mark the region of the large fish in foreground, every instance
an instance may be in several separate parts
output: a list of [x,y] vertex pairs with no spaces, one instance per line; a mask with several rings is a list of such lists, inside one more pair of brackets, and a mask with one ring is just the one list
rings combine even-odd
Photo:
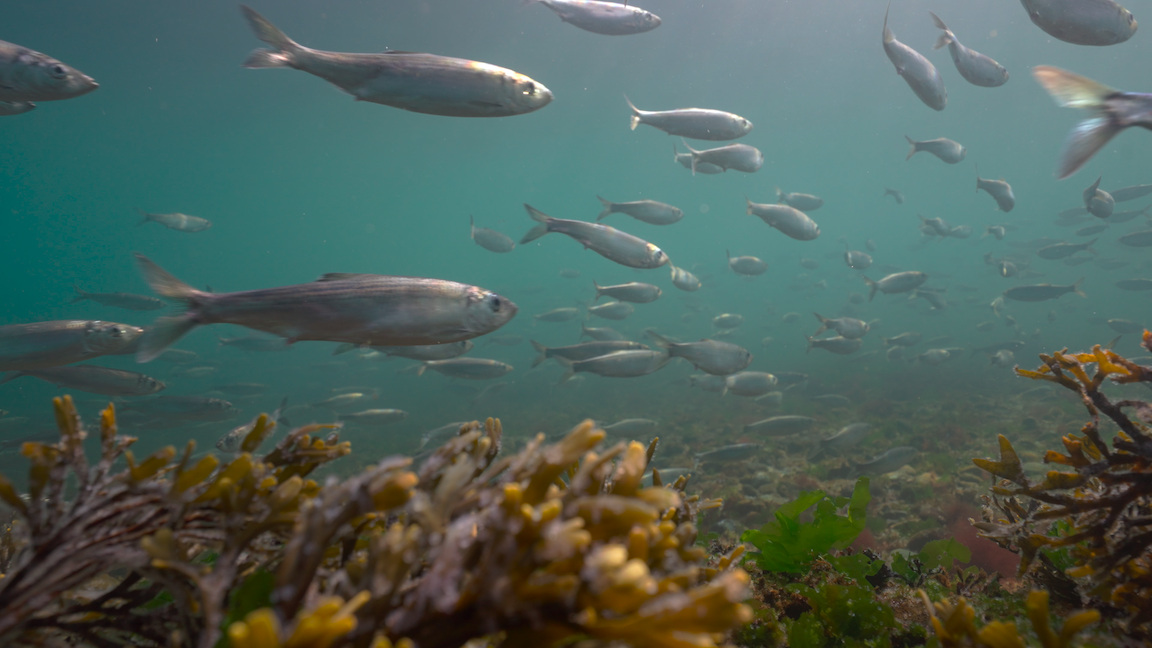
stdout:
[[656,246],[644,240],[611,227],[595,223],[550,217],[525,203],[525,208],[532,219],[540,223],[523,236],[520,243],[525,244],[553,232],[565,234],[605,258],[628,267],[644,269],[654,269],[667,264],[669,260],[666,254]]
[[895,68],[898,75],[902,77],[917,96],[924,104],[938,111],[943,111],[947,103],[947,92],[940,74],[930,61],[918,52],[897,40],[887,25],[888,9],[886,9],[883,31],[883,48]]
[[337,86],[360,101],[377,103],[419,113],[459,117],[500,117],[524,114],[540,109],[552,101],[552,94],[545,86],[522,74],[486,63],[423,53],[396,51],[366,54],[320,51],[301,46],[248,6],[241,7],[256,37],[275,48],[254,50],[242,66],[249,68],[292,68],[313,74]]
[[143,329],[125,324],[91,320],[59,320],[0,326],[0,371],[17,370],[31,370],[70,364],[109,354],[115,354],[123,348],[134,344],[144,333]]
[[1134,126],[1152,130],[1152,93],[1134,93],[1119,91],[1089,79],[1058,68],[1047,66],[1038,66],[1032,69],[1034,76],[1060,107],[1087,109],[1093,115],[1079,124],[1070,132],[1062,148],[1057,174],[1059,179],[1067,178],[1077,171],[1114,136],[1124,129]]
[[1033,23],[1050,35],[1060,40],[1074,44],[1092,46],[1107,46],[1127,41],[1136,31],[1138,26],[1133,14],[1113,0],[1020,0]]
[[311,283],[230,293],[211,293],[198,290],[179,280],[142,255],[135,256],[146,281],[158,295],[185,303],[186,311],[179,315],[159,318],[145,336],[136,359],[145,363],[157,357],[165,348],[198,326],[222,323],[234,324],[282,336],[289,344],[299,341],[330,341],[375,346],[402,346],[451,343],[471,339],[498,329],[514,317],[519,308],[508,299],[481,288],[445,280],[368,274],[330,273]]
[[98,85],[92,78],[69,66],[44,54],[13,43],[0,41],[0,102],[11,102],[5,109],[3,115],[17,114],[31,110],[36,106],[25,102],[64,100],[77,97],[97,89]]

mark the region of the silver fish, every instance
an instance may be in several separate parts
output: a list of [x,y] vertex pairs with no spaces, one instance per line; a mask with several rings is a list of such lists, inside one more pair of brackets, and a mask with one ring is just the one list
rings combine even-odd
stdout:
[[1033,302],[1045,301],[1058,298],[1069,293],[1073,293],[1083,297],[1087,296],[1080,289],[1083,278],[1068,286],[1059,286],[1048,284],[1042,284],[1014,287],[1003,292],[1003,297],[1016,301]]
[[821,324],[820,328],[811,337],[815,337],[828,330],[834,330],[842,336],[851,339],[861,338],[869,332],[870,328],[868,323],[858,319],[847,317],[832,319],[824,317],[817,313],[813,313],[816,318]]
[[607,296],[623,302],[640,303],[650,303],[662,296],[662,290],[657,286],[650,284],[638,282],[632,282],[616,285],[602,286],[593,281],[596,292],[595,302],[602,296]]
[[408,415],[407,411],[396,409],[370,409],[357,412],[339,415],[337,420],[364,425],[380,426],[395,423],[404,420]]
[[966,148],[955,141],[945,138],[922,141],[917,141],[905,135],[910,147],[905,161],[909,160],[917,153],[923,151],[931,154],[948,164],[955,164],[963,160],[966,155]]
[[816,421],[810,417],[794,415],[772,417],[745,425],[743,429],[746,434],[757,434],[771,437],[786,436],[806,431],[812,428]]
[[725,395],[729,393],[742,397],[759,398],[764,396],[773,391],[778,382],[777,378],[772,374],[765,372],[741,371],[724,377],[724,388],[721,393]]
[[753,356],[747,349],[731,343],[706,339],[697,342],[679,343],[650,330],[649,334],[657,345],[666,350],[670,356],[683,358],[692,364],[699,370],[709,374],[725,376],[735,373],[744,369],[751,363]]
[[421,442],[417,449],[418,450],[422,449],[430,444],[439,445],[451,437],[457,436],[462,426],[466,425],[468,422],[453,422],[426,432],[421,437]]
[[480,288],[443,280],[363,274],[332,273],[308,284],[230,293],[210,293],[197,290],[171,275],[139,253],[135,256],[148,284],[161,296],[185,302],[187,310],[181,315],[160,318],[146,334],[136,358],[143,363],[154,359],[161,351],[197,326],[226,322],[286,337],[289,344],[304,340],[347,342],[363,345],[385,345],[394,346],[449,343],[474,338],[496,330],[512,319],[519,309],[510,300]]
[[0,326],[0,371],[17,370],[32,370],[71,364],[114,353],[127,346],[134,344],[144,333],[144,329],[124,324],[91,320],[59,320]]
[[1003,349],[996,352],[990,356],[990,364],[996,366],[1004,368],[1012,367],[1014,365],[1015,357],[1013,352],[1007,349]]
[[853,447],[869,435],[873,428],[869,423],[857,422],[845,426],[832,435],[819,441],[816,451],[808,456],[811,461],[824,452],[831,451],[842,451]]
[[650,350],[647,346],[637,342],[618,340],[610,340],[589,342],[563,347],[549,348],[533,340],[531,343],[538,355],[531,366],[535,367],[550,358],[562,358],[573,361],[586,360],[620,351],[639,350]]
[[585,360],[574,361],[563,358],[557,358],[568,369],[559,382],[563,383],[574,377],[576,373],[586,372],[608,377],[626,378],[643,376],[654,372],[664,367],[670,361],[670,355],[664,351],[642,350],[631,350],[629,351],[619,351]]
[[350,392],[352,393],[343,393],[324,400],[309,404],[308,407],[314,409],[320,409],[337,410],[358,407],[367,401],[377,399],[376,393]]
[[754,203],[746,197],[747,206],[746,214],[757,216],[767,224],[796,240],[808,241],[816,239],[820,234],[820,228],[814,221],[803,212],[787,205],[773,204],[760,204]]
[[533,316],[538,321],[554,323],[569,321],[573,319],[579,314],[579,310],[574,307],[564,307],[555,309],[545,312]]
[[[217,441],[216,446],[221,452],[234,453],[239,451],[242,443],[253,430],[259,420],[259,416],[248,423],[237,427],[229,431]],[[287,419],[283,418],[283,413],[287,406],[287,400],[286,396],[275,411],[269,417],[269,422],[274,426],[281,424],[288,425]]]
[[36,104],[29,102],[20,102],[0,101],[0,117],[5,116],[13,116],[26,113],[36,108]]
[[619,3],[596,0],[524,0],[523,6],[539,3],[544,5],[558,15],[562,21],[589,32],[610,36],[633,35],[650,31],[660,26],[661,21],[658,16],[637,7]]
[[607,259],[628,267],[647,269],[659,268],[669,262],[667,255],[656,246],[639,238],[605,225],[550,217],[525,203],[525,208],[532,219],[540,223],[526,234],[521,240],[522,244],[530,242],[552,232],[558,232],[568,236]]
[[522,74],[486,63],[430,54],[397,51],[369,54],[342,53],[316,50],[301,46],[249,7],[242,5],[242,10],[257,38],[275,48],[254,50],[242,65],[248,68],[292,68],[320,77],[352,95],[356,100],[382,104],[418,113],[459,117],[502,117],[529,113],[544,107],[552,101],[552,94],[545,86]]
[[670,264],[671,272],[671,280],[676,287],[687,292],[694,292],[700,288],[701,282],[695,275],[688,271]]
[[230,395],[241,396],[257,396],[263,394],[267,389],[267,385],[258,383],[233,383],[229,384],[215,385],[213,389]]
[[730,313],[724,313],[713,317],[712,322],[713,326],[718,329],[732,329],[737,328],[743,323],[744,319],[742,315]]
[[[0,41],[0,102],[25,102],[65,100],[81,96],[98,88],[98,84],[90,77],[71,67],[44,54],[13,43]],[[23,106],[14,106],[9,110],[17,110]],[[30,104],[24,104],[30,106],[24,112],[33,108]]]
[[729,251],[726,250],[729,268],[735,273],[747,276],[755,276],[766,273],[769,264],[758,258],[753,256],[744,256],[732,257]]
[[1110,194],[1105,191],[1100,189],[1099,186],[1102,180],[1102,175],[1092,185],[1085,189],[1082,195],[1086,210],[1095,217],[1102,219],[1107,219],[1112,215],[1115,204],[1115,200]]
[[1118,243],[1131,247],[1148,247],[1152,246],[1152,230],[1142,230],[1125,234],[1117,239]]
[[[1134,219],[1139,216],[1152,219],[1152,213],[1149,212],[1152,210],[1152,203],[1139,210],[1127,210],[1119,212],[1114,211],[1108,218],[1108,222],[1115,224],[1127,222]],[[1115,192],[1110,192],[1115,202],[1119,202],[1115,197]]]
[[489,335],[484,337],[485,347],[494,344],[508,347],[520,345],[524,340],[524,336],[515,334],[509,335]]
[[597,195],[598,200],[602,203],[603,209],[597,217],[597,223],[613,213],[622,213],[644,222],[655,225],[669,225],[680,221],[683,217],[683,211],[671,205],[651,200],[644,200],[621,203],[613,203]]
[[78,286],[73,286],[77,296],[69,303],[76,303],[88,300],[94,301],[102,305],[125,309],[127,310],[146,311],[161,309],[166,305],[162,300],[152,297],[119,292],[115,293],[92,293],[81,290]]
[[873,281],[866,277],[862,277],[870,289],[869,302],[873,299],[877,291],[889,294],[908,292],[917,288],[925,283],[929,277],[926,273],[917,271],[906,271],[888,275],[878,281]]
[[854,353],[860,349],[862,345],[862,340],[858,338],[848,338],[841,336],[837,336],[829,338],[817,339],[811,337],[805,336],[808,342],[806,353],[813,348],[823,349],[839,355],[849,355]]
[[714,165],[725,171],[730,169],[747,173],[754,173],[762,167],[764,160],[762,152],[757,148],[743,144],[731,144],[721,147],[703,150],[696,150],[689,146],[687,142],[683,142],[692,157],[692,168],[694,176],[700,164],[705,163]]
[[494,230],[486,228],[477,228],[474,223],[474,218],[470,214],[470,220],[471,238],[481,247],[495,253],[509,253],[515,248],[515,242],[507,236]]
[[887,196],[891,195],[897,205],[902,205],[905,201],[905,197],[900,191],[886,187],[883,196]]
[[1052,260],[1065,258],[1071,256],[1080,251],[1085,250],[1093,251],[1091,247],[1098,239],[1094,239],[1085,243],[1079,244],[1062,243],[1056,244],[1039,249],[1036,253],[1042,258]]
[[228,401],[220,399],[197,396],[160,396],[152,399],[128,402],[121,405],[121,409],[128,411],[136,411],[154,418],[159,417],[191,421],[216,421],[229,419],[240,411]]
[[1,384],[22,376],[34,377],[55,385],[60,388],[112,396],[138,396],[149,395],[163,390],[166,386],[164,382],[143,374],[91,365],[74,365],[68,366],[23,370],[10,373],[0,380]]
[[648,434],[654,431],[658,425],[658,422],[653,420],[640,418],[624,419],[602,427],[601,429],[610,434],[617,436],[633,436],[643,434]]
[[998,240],[1003,240],[1006,235],[1006,229],[1002,226],[988,226],[985,233],[981,238],[992,236]]
[[785,204],[804,212],[808,212],[816,210],[823,206],[824,200],[814,195],[801,193],[793,193],[783,192],[779,187],[775,187],[778,204]]
[[953,33],[935,13],[930,12],[936,27],[943,31],[933,48],[940,49],[947,46],[957,69],[964,78],[974,85],[985,87],[997,87],[1007,83],[1009,76],[1008,71],[996,61],[987,56],[967,48],[958,41]]
[[853,269],[860,270],[867,269],[872,264],[873,260],[871,256],[864,252],[848,250],[844,254],[844,259],[847,266]]
[[227,346],[250,352],[267,353],[284,352],[290,348],[283,340],[259,336],[244,336],[231,338],[218,337],[218,346],[223,347]]
[[723,463],[747,459],[753,456],[760,447],[760,445],[755,443],[741,443],[722,447],[695,455],[695,465],[693,471],[702,464],[710,462],[719,463]]
[[1097,46],[1114,45],[1128,40],[1137,31],[1137,23],[1131,12],[1112,0],[1020,0],[1033,23],[1050,35],[1060,40],[1078,45]]
[[947,92],[939,72],[923,55],[897,40],[887,25],[888,9],[886,8],[883,30],[883,49],[896,70],[897,74],[902,77],[917,96],[924,104],[938,111],[943,111],[947,103]]
[[458,357],[468,352],[474,348],[474,343],[470,340],[463,340],[458,342],[430,345],[396,346],[374,346],[369,348],[391,357],[401,357],[409,359],[422,361],[435,360],[444,360]]
[[618,301],[615,301],[593,306],[587,308],[589,315],[611,320],[618,321],[626,319],[634,313],[635,309],[630,303]]
[[710,175],[723,173],[725,169],[709,162],[702,162],[696,163],[694,168],[695,157],[690,153],[680,153],[673,142],[674,160],[689,170],[694,170],[694,173],[708,174]]
[[1110,192],[1116,202],[1125,202],[1137,199],[1152,193],[1152,184],[1142,184],[1118,189]]
[[137,212],[142,216],[137,225],[143,225],[149,222],[155,222],[173,230],[188,233],[195,233],[204,231],[212,227],[212,222],[202,218],[179,213],[160,214],[156,213],[149,213],[137,208]]
[[977,192],[983,190],[989,194],[996,202],[1000,211],[1011,212],[1015,205],[1015,197],[1011,187],[1004,179],[996,180],[984,179],[979,176],[978,168],[977,166],[976,189]]
[[669,134],[706,141],[724,141],[738,139],[751,131],[754,125],[748,120],[736,114],[710,109],[690,108],[661,111],[646,111],[636,108],[625,95],[626,101],[632,112],[630,126],[633,131],[640,124],[650,125]]
[[[1057,174],[1059,179],[1064,179],[1077,171],[1114,136],[1124,129],[1134,126],[1152,130],[1152,94],[1118,91],[1086,78],[1051,66],[1038,66],[1032,69],[1034,76],[1059,106],[1086,109],[1093,115],[1080,123],[1071,131],[1062,148]],[[1083,3],[1089,7],[1103,0],[1093,0]]]
[[1128,334],[1139,335],[1143,333],[1145,329],[1144,325],[1130,320],[1116,318],[1107,320],[1107,325],[1116,332],[1122,334]]
[[943,295],[935,291],[914,289],[909,299],[921,298],[930,303],[933,309],[942,310],[947,308],[947,302]]
[[856,464],[852,468],[853,476],[863,475],[876,476],[892,472],[906,465],[916,458],[918,453],[915,449],[909,446],[898,446],[890,449],[870,461]]
[[423,375],[426,370],[430,369],[449,377],[476,380],[487,380],[501,377],[514,370],[512,366],[495,360],[475,358],[455,358],[446,360],[426,361],[417,370],[417,376]]
[[625,339],[622,334],[608,327],[589,327],[582,323],[581,338],[587,336],[597,341],[621,341]]
[[727,389],[727,376],[716,376],[708,374],[694,374],[689,376],[689,385],[693,387],[698,387],[704,391],[715,393],[725,393]]
[[934,236],[949,237],[951,233],[952,226],[943,219],[939,217],[935,218],[927,219],[918,214],[918,218],[922,221],[921,231],[928,236]]

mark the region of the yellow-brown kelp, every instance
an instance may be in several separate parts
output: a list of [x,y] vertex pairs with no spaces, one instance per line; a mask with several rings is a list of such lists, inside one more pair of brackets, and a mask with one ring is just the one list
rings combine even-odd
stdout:
[[[704,548],[695,546],[697,512],[720,503],[683,494],[684,478],[669,486],[641,487],[641,479],[656,445],[618,444],[597,455],[594,449],[606,435],[588,420],[552,446],[539,435],[517,454],[499,458],[502,429],[498,421],[467,424],[413,473],[408,458],[389,458],[351,478],[320,485],[306,477],[318,465],[349,452],[333,431],[325,440],[312,436],[327,426],[312,426],[293,431],[264,457],[252,455],[274,424],[263,416],[243,443],[240,456],[224,467],[212,456],[191,462],[191,445],[178,463],[170,447],[139,463],[125,450],[134,439],[118,435],[111,407],[102,414],[102,460],[89,467],[80,448],[84,432],[69,398],[55,400],[62,441],[55,444],[26,444],[24,453],[32,462],[29,497],[18,495],[9,481],[0,481],[0,495],[20,517],[0,543],[0,642],[7,646],[42,645],[67,638],[98,646],[141,645],[215,646],[223,633],[233,648],[459,646],[476,637],[501,646],[548,646],[572,636],[626,642],[636,647],[715,646],[725,632],[749,620],[747,574],[733,565],[740,550],[707,567]],[[259,574],[269,575],[270,593],[246,612],[228,605]],[[122,454],[128,466],[115,473],[111,468]]]
[[[1049,471],[1042,483],[1028,479],[1016,451],[1005,437],[999,437],[1000,460],[975,459],[974,464],[1004,480],[992,488],[994,496],[986,499],[983,522],[975,523],[984,536],[1021,553],[1021,573],[1027,573],[1038,557],[1052,570],[1041,548],[1067,551],[1073,563],[1064,573],[1075,582],[1078,595],[1095,606],[1112,606],[1129,614],[1130,631],[1147,636],[1147,626],[1152,620],[1152,503],[1152,440],[1146,423],[1152,420],[1152,404],[1137,400],[1110,401],[1099,389],[1107,378],[1118,384],[1152,383],[1152,369],[1135,363],[1097,345],[1091,352],[1070,354],[1065,351],[1040,356],[1044,364],[1037,371],[1016,370],[1020,376],[1052,382],[1079,394],[1092,419],[1076,434],[1062,437],[1067,454],[1049,451],[1044,462],[1061,465],[1065,469]],[[1110,447],[1100,435],[1101,413],[1121,428]],[[1152,332],[1144,332],[1143,347],[1152,351]],[[1133,410],[1138,420],[1130,419],[1124,410]]]
[[[948,600],[932,603],[923,589],[918,591],[927,609],[932,627],[940,646],[944,648],[1024,648],[1028,645],[1018,632],[1014,622],[990,621],[978,629],[975,623],[976,611],[962,596],[954,603]],[[1050,623],[1049,592],[1035,589],[1029,594],[1025,606],[1032,629],[1043,648],[1069,648],[1077,634],[1086,627],[1099,621],[1100,613],[1094,610],[1080,612],[1067,618],[1058,632],[1052,629]]]

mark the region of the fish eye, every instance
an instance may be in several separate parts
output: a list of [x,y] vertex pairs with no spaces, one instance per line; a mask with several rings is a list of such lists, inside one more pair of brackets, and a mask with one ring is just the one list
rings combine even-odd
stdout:
[[524,92],[525,95],[534,95],[536,92],[536,85],[534,82],[530,82],[527,84],[527,88]]
[[59,64],[55,64],[57,65],[52,66],[50,70],[51,75],[57,78],[62,78],[66,76],[66,70]]
[[499,295],[493,294],[489,296],[489,303],[490,309],[494,312],[500,312],[502,305],[503,299]]

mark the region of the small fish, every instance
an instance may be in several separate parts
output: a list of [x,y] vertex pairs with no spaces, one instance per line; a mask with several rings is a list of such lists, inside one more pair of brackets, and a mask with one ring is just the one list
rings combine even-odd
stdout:
[[119,407],[126,411],[136,411],[153,418],[169,418],[190,421],[217,421],[229,419],[240,412],[231,402],[221,399],[197,396],[160,396],[151,399],[127,402]]
[[589,314],[593,316],[616,321],[620,321],[626,319],[634,313],[635,309],[630,303],[618,301],[614,301],[594,306],[590,306],[587,310]]
[[936,348],[928,349],[928,350],[916,357],[919,362],[933,366],[936,366],[944,363],[956,356],[950,349]]
[[799,259],[799,265],[803,268],[810,270],[814,270],[820,268],[820,262],[816,260],[812,259],[804,258]]
[[674,285],[681,290],[688,292],[694,292],[700,288],[701,282],[695,275],[688,271],[670,264],[671,272],[671,279]]
[[826,452],[847,450],[857,445],[872,431],[872,427],[869,423],[858,422],[849,424],[830,436],[819,440],[817,447],[807,458],[811,461]]
[[516,335],[489,335],[484,337],[485,346],[489,346],[493,344],[506,347],[517,346],[523,342],[525,338],[521,335]]
[[1018,275],[1018,268],[1012,261],[1002,260],[998,264],[997,268],[999,276],[1007,278]]
[[813,338],[828,330],[834,330],[842,336],[846,338],[853,339],[861,338],[868,333],[870,329],[869,324],[861,320],[849,317],[844,317],[833,319],[824,317],[817,313],[813,313],[815,317],[821,324],[820,328],[812,335]]
[[416,370],[417,376],[421,376],[426,370],[430,369],[449,377],[476,380],[488,380],[501,377],[515,369],[510,365],[495,360],[475,358],[455,358],[447,360],[426,361]]
[[815,240],[820,234],[820,228],[814,221],[803,212],[787,205],[775,204],[760,204],[754,203],[746,197],[747,208],[745,213],[758,217],[770,226],[780,231],[791,238],[803,241]]
[[1102,177],[1101,175],[1091,186],[1084,190],[1083,195],[1083,200],[1086,208],[1089,213],[1098,218],[1105,219],[1110,217],[1114,209],[1115,202],[1112,196],[1099,188]]
[[360,406],[367,401],[376,399],[376,393],[351,392],[337,395],[324,400],[312,403],[308,405],[309,408],[316,409],[341,410]]
[[949,233],[949,237],[960,239],[966,239],[970,237],[972,233],[972,228],[967,225],[961,225],[952,228]]
[[534,318],[538,321],[554,323],[570,321],[579,315],[579,309],[572,307],[564,307],[555,309],[535,315]]
[[92,293],[81,290],[78,286],[73,286],[77,296],[69,303],[76,303],[88,300],[94,301],[102,305],[137,311],[147,311],[160,309],[166,306],[162,300],[152,297],[119,292],[115,293]]
[[582,274],[579,270],[567,268],[562,269],[557,273],[562,277],[568,279],[574,279],[579,278]]
[[2,384],[23,376],[30,376],[52,384],[59,388],[111,396],[140,396],[153,394],[165,389],[165,383],[149,376],[134,372],[83,364],[78,365],[21,370],[9,373],[0,380]]
[[468,352],[474,348],[474,343],[470,340],[461,340],[463,341],[432,345],[394,346],[374,346],[369,348],[384,354],[389,357],[401,357],[418,361],[441,360],[456,358]]
[[932,63],[918,52],[897,40],[887,25],[888,9],[886,9],[883,30],[883,48],[899,76],[904,79],[911,89],[924,104],[938,111],[943,111],[947,103],[947,92],[941,76]]
[[718,329],[733,329],[738,327],[743,323],[744,319],[742,315],[730,313],[723,313],[713,318],[712,321],[713,326]]
[[778,383],[777,377],[767,372],[742,371],[723,377],[722,396],[730,393],[737,396],[753,398],[761,398],[772,392]]
[[[228,453],[235,453],[239,451],[242,443],[254,429],[259,420],[259,416],[248,423],[230,430],[217,441],[216,446],[220,451]],[[283,417],[283,413],[287,406],[288,399],[285,397],[275,411],[268,418],[273,427],[279,424],[289,425],[287,419]]]
[[642,124],[650,125],[669,134],[694,139],[710,141],[726,141],[740,138],[752,131],[753,124],[748,120],[736,114],[710,109],[690,108],[661,111],[646,111],[636,108],[625,95],[626,102],[633,113],[629,122],[632,131]]
[[12,115],[31,110],[36,106],[26,102],[63,100],[75,98],[93,91],[99,87],[92,78],[69,66],[44,54],[13,43],[0,41],[0,101],[8,103],[6,114]]
[[782,323],[786,324],[795,322],[799,320],[801,316],[798,312],[790,312],[783,315],[781,319]]
[[231,395],[238,396],[258,396],[264,393],[267,389],[267,385],[259,383],[232,383],[228,384],[216,385],[212,389]]
[[744,256],[732,257],[729,251],[726,250],[729,268],[735,273],[747,276],[757,276],[766,272],[768,268],[768,264],[759,258],[752,256]]
[[866,277],[862,277],[870,289],[869,302],[873,299],[877,291],[890,294],[912,291],[925,283],[929,277],[926,273],[917,271],[905,271],[888,275],[878,281],[873,281]]
[[1098,224],[1085,227],[1080,229],[1074,233],[1078,236],[1090,236],[1101,233],[1108,228],[1108,224]]
[[658,427],[658,422],[653,420],[640,418],[635,418],[631,419],[624,419],[602,427],[600,428],[611,435],[618,436],[633,437],[637,435],[646,435],[651,433]]
[[202,218],[179,213],[160,214],[146,212],[137,208],[137,212],[143,217],[137,225],[142,225],[149,222],[155,222],[173,230],[188,233],[195,233],[204,231],[212,227],[212,222]]
[[621,341],[625,339],[623,335],[617,331],[608,327],[589,327],[582,323],[581,338],[587,336],[597,341]]
[[873,260],[871,256],[864,252],[858,251],[846,250],[844,254],[844,259],[847,266],[853,269],[860,270],[867,269],[871,265]]
[[701,464],[710,463],[724,463],[743,460],[750,458],[760,449],[760,445],[755,443],[741,443],[725,446],[712,450],[696,454],[694,470],[698,468]]
[[1098,46],[1114,45],[1128,40],[1136,31],[1137,23],[1131,12],[1112,0],[1020,0],[1032,22],[1045,32],[1057,39],[1077,45]]
[[1110,192],[1116,202],[1125,202],[1133,200],[1152,194],[1152,184],[1142,184],[1118,189]]
[[1122,334],[1130,334],[1139,335],[1143,333],[1145,328],[1142,324],[1124,319],[1109,319],[1106,324],[1116,332]]
[[661,19],[652,13],[626,3],[607,2],[598,0],[523,0],[523,6],[539,3],[544,5],[558,15],[562,21],[589,32],[610,36],[633,35],[651,31],[661,25]]
[[545,86],[522,74],[486,63],[423,53],[396,51],[372,54],[358,54],[322,51],[301,46],[249,7],[242,5],[242,10],[257,38],[270,45],[274,49],[257,49],[242,63],[245,68],[289,68],[303,71],[332,83],[360,101],[376,103],[424,114],[459,117],[503,117],[529,113],[544,107],[552,101],[552,94]]
[[721,341],[706,339],[697,342],[679,343],[652,331],[648,331],[650,336],[658,346],[667,351],[669,356],[684,358],[699,370],[709,374],[726,376],[745,369],[753,359],[751,352],[737,345]]
[[651,284],[636,282],[607,286],[602,286],[593,281],[596,292],[595,301],[605,295],[623,302],[638,303],[649,303],[654,301],[662,295],[662,290],[658,287]]
[[943,237],[947,237],[951,235],[952,226],[943,219],[939,217],[935,218],[927,219],[918,214],[918,218],[922,221],[921,231],[930,236],[935,235]]
[[994,330],[995,326],[995,323],[991,321],[985,321],[979,323],[975,326],[976,330],[983,332],[988,332]]
[[761,340],[760,344],[762,348],[767,348],[771,347],[774,341],[774,338],[769,336],[770,337],[765,337]]
[[477,228],[474,223],[474,217],[470,215],[471,238],[481,247],[495,253],[509,253],[514,249],[515,243],[512,239],[505,235],[492,229],[484,228]]
[[[1139,210],[1127,210],[1119,212],[1114,211],[1108,218],[1108,223],[1115,224],[1128,222],[1139,216],[1147,218],[1152,218],[1152,213],[1149,212],[1152,210],[1152,204],[1150,204]],[[1115,201],[1115,194],[1111,193],[1112,196]]]
[[1133,232],[1124,235],[1118,238],[1117,242],[1123,245],[1134,247],[1148,247],[1152,246],[1152,230],[1143,230],[1139,231]]
[[852,466],[852,476],[866,475],[875,476],[886,474],[899,469],[911,462],[918,456],[918,452],[910,446],[901,446],[892,448],[871,460],[867,462],[859,463]]
[[778,187],[775,188],[778,204],[784,204],[804,212],[809,212],[814,211],[823,206],[824,200],[814,195],[801,193],[790,193],[784,192]]
[[550,217],[526,204],[525,208],[532,219],[540,223],[526,234],[521,240],[522,244],[530,242],[552,232],[558,232],[566,235],[605,258],[625,266],[642,269],[651,269],[661,267],[669,262],[667,255],[656,246],[639,238],[605,225]]
[[1058,298],[1069,293],[1074,293],[1084,298],[1088,296],[1079,289],[1083,278],[1068,286],[1060,286],[1048,284],[1040,284],[1015,287],[1004,291],[1003,297],[1017,301],[1032,302],[1045,301]]
[[901,205],[905,203],[905,197],[900,191],[886,187],[883,196],[884,197],[891,195],[897,205]]
[[1037,255],[1045,259],[1054,260],[1069,257],[1082,250],[1095,251],[1090,247],[1099,239],[1095,239],[1081,244],[1060,243],[1048,246],[1037,250]]
[[723,394],[727,389],[727,376],[716,376],[708,374],[694,374],[689,376],[689,385],[693,387],[698,387],[704,391]]
[[468,422],[453,422],[426,432],[421,437],[421,442],[416,451],[418,451],[424,448],[430,444],[437,446],[444,442],[450,438],[458,435],[460,430]]
[[135,344],[144,333],[144,329],[124,324],[91,320],[59,320],[0,326],[0,371],[19,370],[34,370],[76,363],[104,355],[114,354],[123,348]]
[[999,210],[1005,212],[1011,212],[1015,205],[1015,198],[1011,186],[1004,179],[996,180],[984,179],[980,177],[977,165],[976,191],[985,190],[996,202]]
[[982,238],[989,236],[993,236],[998,240],[1003,240],[1006,235],[1006,229],[1002,226],[989,226],[986,231]]
[[862,345],[862,340],[858,338],[848,338],[841,336],[837,336],[829,338],[817,339],[805,335],[808,342],[806,353],[811,351],[812,347],[826,350],[839,355],[849,355],[858,351]]
[[816,421],[810,417],[795,415],[785,415],[772,417],[745,425],[743,429],[745,434],[755,434],[772,437],[786,436],[806,431],[812,428]]
[[1152,279],[1127,279],[1116,282],[1115,284],[1119,289],[1130,291],[1152,291]]
[[622,213],[644,222],[655,225],[670,225],[679,221],[683,218],[683,211],[671,205],[651,200],[644,200],[621,203],[614,203],[597,196],[604,208],[596,219],[597,223],[613,213]]
[[997,87],[1005,84],[1010,76],[1005,68],[993,59],[966,47],[957,40],[954,34],[935,13],[930,12],[936,27],[943,31],[933,48],[937,50],[947,46],[957,69],[966,80],[975,85],[983,87]]
[[673,143],[674,156],[674,160],[684,167],[697,173],[710,175],[724,173],[725,169],[708,162],[702,162],[696,163],[694,168],[695,157],[690,153],[680,153],[676,147],[675,143]]
[[762,167],[764,160],[762,152],[757,148],[743,144],[731,144],[721,147],[703,150],[695,150],[681,140],[692,156],[692,164],[693,176],[697,171],[698,167],[703,163],[711,164],[725,171],[730,169],[747,173],[754,173]]
[[990,365],[1006,368],[1013,366],[1015,361],[1015,357],[1013,352],[1007,349],[1003,349],[996,352],[990,356]]
[[911,159],[915,154],[921,151],[928,152],[948,164],[955,164],[963,160],[966,155],[966,148],[953,140],[944,138],[922,141],[917,141],[905,136],[910,146],[906,161]]
[[896,361],[902,359],[904,354],[904,347],[898,346],[890,346],[885,353],[885,356],[888,361]]
[[[1133,126],[1152,130],[1152,94],[1129,93],[1115,90],[1087,78],[1051,66],[1038,66],[1032,69],[1035,77],[1060,107],[1082,108],[1091,112],[1092,116],[1079,124],[1071,131],[1062,149],[1057,173],[1058,179],[1064,179],[1077,171],[1097,152],[1120,131]],[[1108,0],[1094,0],[1084,6],[1098,6],[1112,3]],[[1070,0],[1055,0],[1063,3]]]
[[568,369],[558,382],[563,383],[573,378],[576,373],[585,372],[607,377],[622,378],[640,377],[654,372],[664,367],[671,358],[667,352],[648,350],[630,350],[610,353],[585,360],[573,361],[562,357],[557,360]]
[[338,420],[346,422],[364,425],[380,426],[392,424],[404,420],[408,415],[407,411],[396,409],[370,409],[352,413],[338,415]]

